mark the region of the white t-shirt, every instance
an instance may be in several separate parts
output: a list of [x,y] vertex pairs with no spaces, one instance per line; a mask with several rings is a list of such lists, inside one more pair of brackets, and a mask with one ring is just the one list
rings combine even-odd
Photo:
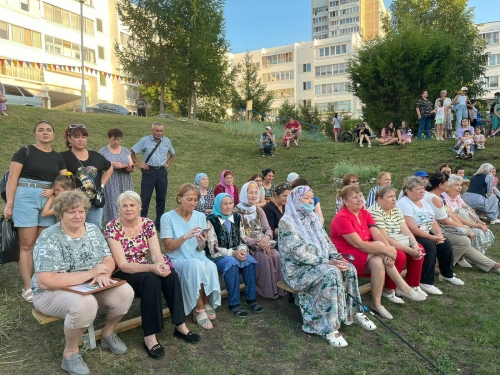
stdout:
[[265,197],[265,190],[263,186],[262,186],[258,188],[258,202],[260,202],[261,198],[261,197]]
[[432,201],[433,198],[441,199],[439,197],[434,194],[430,192],[426,191],[423,200],[430,205],[435,215],[436,220],[441,220],[447,218],[448,216],[444,203],[441,208],[436,207]]
[[333,117],[332,121],[334,125],[334,128],[339,129],[341,128],[342,118],[341,116],[337,116],[337,118]]
[[423,207],[419,207],[412,202],[408,197],[404,196],[397,202],[397,206],[403,214],[403,216],[409,216],[413,218],[415,226],[416,226],[421,230],[429,233],[432,228],[435,216],[432,207],[424,200],[421,201]]

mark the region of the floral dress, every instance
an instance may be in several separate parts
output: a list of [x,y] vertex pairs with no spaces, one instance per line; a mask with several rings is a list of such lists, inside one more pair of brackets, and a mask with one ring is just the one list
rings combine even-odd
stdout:
[[213,190],[214,189],[208,188],[207,189],[207,194],[203,196],[202,195],[203,199],[200,199],[197,204],[195,208],[195,210],[200,212],[206,215],[206,216],[210,215],[205,211],[213,208],[215,197]]

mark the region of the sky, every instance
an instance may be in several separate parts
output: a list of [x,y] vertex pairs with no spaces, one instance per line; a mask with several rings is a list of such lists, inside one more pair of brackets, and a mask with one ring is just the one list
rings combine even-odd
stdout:
[[[225,12],[226,24],[226,36],[230,43],[231,52],[235,53],[256,50],[266,47],[275,47],[302,41],[311,41],[311,0],[226,0]],[[499,0],[469,0],[469,6],[475,7],[475,23],[482,23],[500,21]],[[386,6],[388,9],[393,0],[384,0]]]

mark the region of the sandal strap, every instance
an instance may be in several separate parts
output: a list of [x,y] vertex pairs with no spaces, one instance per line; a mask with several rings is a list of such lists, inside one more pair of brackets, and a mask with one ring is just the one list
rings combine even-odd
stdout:
[[256,302],[251,302],[253,303],[247,303],[250,308],[251,308],[253,312],[262,312],[264,309],[260,304]]
[[231,312],[235,315],[239,317],[244,317],[248,316],[248,314],[246,310],[240,305],[239,305],[230,309]]
[[209,324],[213,324],[212,323],[208,317],[208,315],[206,311],[197,312],[195,309],[194,313],[194,317],[198,325],[205,329],[208,329],[205,327]]

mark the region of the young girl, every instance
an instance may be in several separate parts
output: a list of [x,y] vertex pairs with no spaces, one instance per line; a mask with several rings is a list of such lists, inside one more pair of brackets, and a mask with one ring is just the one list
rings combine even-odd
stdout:
[[406,121],[402,121],[401,125],[401,129],[397,129],[397,134],[399,141],[398,140],[399,145],[398,148],[402,148],[405,144],[411,143],[412,135],[411,130],[408,126]]
[[290,147],[290,142],[292,139],[294,143],[297,147],[299,146],[297,141],[294,137],[291,129],[287,129],[285,134],[284,139],[286,143],[286,148],[289,149]]
[[443,105],[443,99],[439,99],[436,101],[437,107],[437,108],[430,112],[432,113],[436,113],[435,121],[436,129],[437,140],[444,140],[444,124],[446,121],[447,113]]
[[477,147],[475,148],[480,149],[485,149],[485,144],[486,140],[484,135],[482,132],[482,128],[478,126],[478,127],[475,128],[475,131],[474,140]]
[[65,191],[72,190],[76,189],[75,178],[71,172],[67,172],[66,175],[61,175],[55,178],[53,185],[54,195],[50,196],[42,212],[42,217],[46,217],[54,215],[54,211],[52,207],[53,202],[56,196]]
[[383,128],[381,133],[381,137],[377,139],[378,144],[382,146],[393,144],[399,141],[396,130],[394,126],[393,122],[388,122],[386,126],[386,127]]

